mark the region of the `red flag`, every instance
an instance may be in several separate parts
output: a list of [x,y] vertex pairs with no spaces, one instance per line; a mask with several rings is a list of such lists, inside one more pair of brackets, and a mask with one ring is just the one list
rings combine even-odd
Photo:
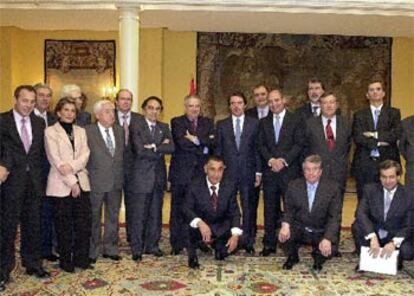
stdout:
[[192,77],[190,82],[189,91],[189,95],[194,95],[196,93],[196,89],[194,79],[194,77]]

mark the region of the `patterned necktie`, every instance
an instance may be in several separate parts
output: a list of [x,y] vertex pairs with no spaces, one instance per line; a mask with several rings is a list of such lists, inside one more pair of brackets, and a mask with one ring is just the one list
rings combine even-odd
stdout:
[[[374,112],[374,126],[375,130],[377,130],[377,126],[380,113],[380,111],[379,109],[375,109]],[[380,155],[378,148],[376,148],[371,150],[370,155],[372,157],[379,157]]]
[[106,135],[106,145],[112,157],[113,155],[114,157],[115,150],[113,142],[110,136],[109,129],[105,129]]
[[26,120],[27,119],[23,118],[21,120],[21,138],[26,154],[29,152],[31,144],[29,134],[26,125]]
[[128,115],[125,114],[122,116],[123,120],[123,126],[125,141],[125,146],[129,145],[128,144],[129,138],[129,128],[127,118],[128,120]]
[[239,151],[241,136],[241,129],[240,118],[237,118],[236,121],[235,132],[235,136],[236,146]]
[[216,192],[217,187],[213,185],[209,188],[212,190],[211,199],[213,207],[215,211],[217,210],[218,202],[218,196]]
[[391,203],[392,199],[391,201],[391,194],[387,189],[386,192],[384,200],[384,221],[386,221],[387,216]]
[[326,132],[327,142],[328,151],[331,152],[332,152],[335,146],[335,142],[334,135],[331,125],[331,119],[328,119],[327,122],[326,129],[325,127]]
[[318,115],[318,111],[319,107],[317,106],[313,106],[312,109],[313,110],[312,113],[314,117],[317,117]]
[[155,124],[151,124],[150,129],[150,133],[153,141],[155,141],[155,130],[156,132],[155,126],[156,128]]
[[275,140],[275,144],[278,144],[280,131],[280,116],[278,115],[275,116],[274,126]]

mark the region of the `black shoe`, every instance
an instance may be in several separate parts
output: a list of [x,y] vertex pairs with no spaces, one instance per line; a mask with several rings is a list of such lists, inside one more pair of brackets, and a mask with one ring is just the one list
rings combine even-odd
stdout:
[[198,269],[200,268],[200,264],[199,264],[197,256],[191,256],[190,258],[189,256],[188,264],[189,268],[194,269]]
[[215,251],[215,260],[222,261],[224,261],[226,256],[226,254],[223,254],[225,253],[219,251]]
[[245,249],[246,253],[252,255],[255,253],[255,250],[253,246],[246,246]]
[[177,256],[175,255],[180,255],[181,251],[183,250],[179,248],[173,248],[171,252],[171,255]]
[[212,251],[210,247],[203,243],[202,243],[197,247],[204,253],[211,253]]
[[354,269],[355,272],[360,272],[360,268],[359,264],[357,264]]
[[97,262],[97,258],[94,258],[90,257],[89,260],[90,264],[95,264]]
[[342,258],[340,257],[342,257],[342,253],[338,251],[334,251],[332,255],[332,257]]
[[293,266],[299,262],[299,258],[296,256],[289,256],[287,260],[283,265],[282,268],[285,270],[291,270]]
[[83,270],[93,270],[95,267],[90,263],[88,264],[78,264],[80,265],[76,264],[75,263],[75,267],[79,268]]
[[142,261],[142,255],[138,254],[132,256],[132,260],[137,262]]
[[402,270],[404,266],[403,265],[403,260],[398,260],[398,266],[397,267],[398,271]]
[[44,259],[51,262],[56,262],[59,258],[59,257],[53,254],[51,254],[47,256],[43,256],[43,260]]
[[263,248],[263,249],[260,253],[261,256],[266,257],[270,255],[271,253],[275,253],[276,255],[276,249],[268,248]]
[[65,263],[61,262],[60,261],[59,266],[63,271],[70,273],[73,273],[74,271],[74,265],[71,263]]
[[113,255],[103,254],[103,258],[110,259],[114,261],[118,261],[122,260],[122,257],[118,255]]
[[46,271],[42,268],[41,267],[39,268],[30,268],[26,269],[26,273],[29,275],[33,275],[37,277],[38,278],[46,278],[50,277],[50,273]]
[[6,290],[6,286],[4,282],[0,281],[0,292],[2,292]]
[[157,250],[156,250],[152,252],[149,253],[153,255],[156,257],[161,257],[165,254],[159,249]]
[[323,267],[323,263],[319,261],[315,261],[313,265],[313,270],[318,271],[316,272],[320,272],[321,271]]

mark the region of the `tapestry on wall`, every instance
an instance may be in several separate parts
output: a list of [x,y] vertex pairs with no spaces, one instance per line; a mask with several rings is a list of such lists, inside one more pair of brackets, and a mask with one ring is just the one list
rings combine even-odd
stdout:
[[289,109],[295,109],[306,101],[306,81],[312,77],[317,77],[323,81],[326,89],[335,93],[339,99],[342,112],[349,117],[357,110],[366,104],[366,89],[368,81],[373,78],[379,78],[386,82],[386,93],[390,96],[391,54],[392,38],[324,35],[259,34],[233,33],[198,33],[197,52],[197,90],[203,101],[203,113],[211,118],[220,119],[228,115],[227,96],[237,89],[243,91],[249,102],[249,106],[253,106],[252,87],[257,84],[265,82],[270,88],[282,88],[289,102]]
[[88,104],[86,108],[88,111],[92,111],[94,102],[106,96],[105,91],[116,84],[115,59],[116,49],[114,40],[103,41],[71,40],[45,40],[45,81],[55,91],[54,100],[58,99],[62,86],[66,84],[75,84],[79,85],[88,98]]

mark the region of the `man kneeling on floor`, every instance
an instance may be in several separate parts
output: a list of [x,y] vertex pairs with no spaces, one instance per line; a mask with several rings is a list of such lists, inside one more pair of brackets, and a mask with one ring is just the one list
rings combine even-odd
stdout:
[[291,182],[288,186],[285,198],[285,211],[279,236],[279,240],[288,255],[288,260],[283,264],[283,269],[290,270],[299,260],[298,250],[301,245],[309,243],[312,247],[312,256],[314,260],[313,269],[321,272],[324,261],[332,255],[333,244],[337,244],[339,227],[342,207],[341,194],[338,184],[326,178],[321,178],[322,172],[322,161],[320,155],[311,155],[306,158],[303,163],[303,168],[304,178],[300,178]]
[[215,260],[223,260],[237,248],[239,238],[242,233],[240,226],[240,212],[236,198],[236,192],[234,184],[222,180],[225,167],[222,159],[216,156],[210,156],[204,168],[206,175],[207,176],[193,180],[187,192],[183,213],[190,226],[189,229],[189,239],[187,251],[189,258],[189,268],[199,268],[198,257],[197,259],[196,249],[201,240],[205,243],[209,244],[215,249]]
[[[398,162],[391,160],[385,160],[379,164],[380,183],[367,184],[364,188],[362,197],[357,208],[356,219],[352,226],[352,230],[358,254],[362,245],[370,248],[369,252],[375,259],[377,256],[389,258],[395,250],[399,249],[398,266],[398,270],[403,269],[403,260],[410,260],[414,259],[413,241],[410,237],[410,232],[413,200],[408,190],[402,186],[399,182],[402,172],[401,166]],[[359,270],[359,265],[354,269]]]

